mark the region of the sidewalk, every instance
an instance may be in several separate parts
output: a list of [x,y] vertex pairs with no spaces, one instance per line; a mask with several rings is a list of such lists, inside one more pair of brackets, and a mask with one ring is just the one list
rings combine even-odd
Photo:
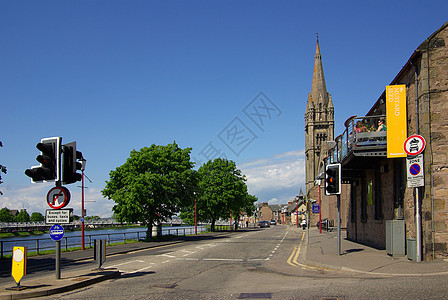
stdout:
[[[46,296],[66,292],[84,287],[109,279],[117,277],[121,274],[115,269],[94,270],[97,266],[93,261],[93,249],[89,249],[84,251],[64,252],[61,256],[61,279],[56,280],[55,271],[50,275],[29,278],[25,275],[21,282],[21,286],[25,288],[19,291],[7,289],[16,286],[11,276],[11,260],[0,260],[0,277],[7,277],[11,279],[8,283],[0,283],[0,300],[7,299],[22,299]],[[227,232],[212,232],[195,236],[178,237],[177,240],[157,242],[143,242],[118,245],[107,247],[107,256],[115,255],[139,250],[152,248],[164,245],[180,243],[188,241],[193,241],[211,239],[227,234]],[[27,260],[27,272],[31,274],[36,267],[44,265],[54,268],[54,254],[52,255],[46,255],[30,257]],[[75,263],[80,264],[86,264],[83,268],[73,271],[64,270],[64,265]]]
[[[309,243],[306,248],[306,254],[303,262],[306,264],[330,269],[353,272],[378,276],[413,276],[448,275],[448,262],[443,260],[424,262],[415,262],[410,260],[406,257],[392,257],[387,254],[385,250],[380,250],[347,240],[345,230],[341,234],[341,255],[338,255],[338,248],[337,230],[329,232],[323,231],[321,235],[316,227],[312,227],[309,231]],[[303,241],[306,246],[307,238]],[[302,229],[295,229],[302,232]]]

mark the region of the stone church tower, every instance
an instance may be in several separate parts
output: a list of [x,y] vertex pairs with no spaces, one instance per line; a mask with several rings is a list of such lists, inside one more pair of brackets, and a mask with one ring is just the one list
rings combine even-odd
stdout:
[[308,194],[314,184],[315,179],[323,167],[323,158],[325,158],[328,147],[327,141],[334,141],[334,108],[331,96],[327,91],[323,70],[322,59],[319,44],[319,40],[317,40],[314,68],[312,82],[311,92],[308,96],[305,118],[305,144],[306,166],[306,193]]

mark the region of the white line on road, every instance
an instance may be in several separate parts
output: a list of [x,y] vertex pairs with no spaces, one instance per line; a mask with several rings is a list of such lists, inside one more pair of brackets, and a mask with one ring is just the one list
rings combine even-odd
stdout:
[[123,273],[132,274],[146,270],[150,268],[152,268],[152,266],[148,266],[148,267],[143,268],[130,272],[125,272]]
[[205,258],[202,260],[207,261],[236,261],[240,262],[244,261],[243,259],[239,259],[225,258]]
[[117,264],[112,266],[108,266],[108,268],[113,268],[119,266],[120,266],[131,263],[140,262],[138,263],[142,263],[145,261],[139,260],[132,260],[134,261],[123,262],[125,263]]

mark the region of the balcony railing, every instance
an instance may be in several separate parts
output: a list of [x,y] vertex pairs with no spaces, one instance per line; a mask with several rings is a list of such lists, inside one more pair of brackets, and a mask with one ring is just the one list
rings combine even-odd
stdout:
[[327,163],[343,163],[345,159],[352,155],[355,156],[379,156],[381,157],[386,156],[387,140],[387,131],[377,131],[377,124],[380,119],[386,119],[382,114],[377,116],[366,116],[360,117],[354,116],[349,118],[345,123],[346,128],[342,134],[335,139],[335,146],[330,151]]

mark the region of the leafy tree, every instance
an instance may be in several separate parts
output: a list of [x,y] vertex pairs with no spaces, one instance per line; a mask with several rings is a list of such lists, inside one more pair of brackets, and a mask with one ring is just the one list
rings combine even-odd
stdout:
[[14,221],[14,217],[9,209],[5,207],[0,210],[0,222],[12,222]]
[[34,212],[31,214],[30,221],[34,222],[38,222],[43,221],[45,220],[44,216],[42,214],[38,212]]
[[190,161],[190,154],[191,148],[182,149],[175,143],[164,146],[158,145],[143,148],[139,151],[132,150],[128,159],[123,165],[110,172],[110,180],[106,182],[106,186],[102,191],[103,196],[113,200],[116,204],[112,209],[118,221],[141,222],[147,227],[147,239],[151,238],[153,225],[165,221],[180,211],[180,207],[192,201],[195,181],[194,163]]
[[[236,166],[235,162],[226,159],[218,158],[212,161],[209,161],[199,168],[198,173],[199,180],[198,184],[199,192],[197,196],[197,207],[198,219],[202,221],[206,221],[211,223],[211,230],[215,231],[215,222],[221,218],[228,218],[231,211],[236,220],[239,217],[241,212],[248,208],[251,210],[254,202],[257,198],[247,193],[247,189],[245,176],[241,172]],[[194,209],[188,208],[184,208],[181,216],[183,220],[191,221],[194,216]]]
[[[1,173],[2,173],[6,174],[7,172],[7,171],[6,167],[0,164],[0,184],[3,183],[2,180]],[[1,140],[0,143],[0,147],[2,147],[3,146]],[[4,195],[3,194],[0,190],[0,195]]]
[[27,212],[26,210],[21,210],[17,216],[16,217],[16,222],[29,222],[30,220],[30,216]]

